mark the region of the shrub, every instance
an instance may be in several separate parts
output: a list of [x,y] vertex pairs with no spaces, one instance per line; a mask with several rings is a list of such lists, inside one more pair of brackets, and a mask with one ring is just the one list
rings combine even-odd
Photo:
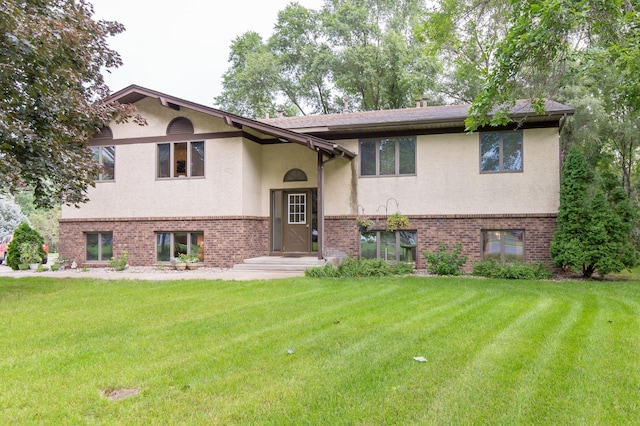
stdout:
[[526,279],[530,280],[543,279],[548,279],[552,277],[553,273],[548,265],[541,262],[533,263],[516,262],[512,263],[501,263],[494,260],[488,260],[475,263],[473,267],[473,275],[481,276],[490,278],[513,279]]
[[388,276],[409,274],[413,272],[413,265],[406,263],[402,263],[390,264],[381,259],[355,259],[347,257],[336,267],[328,263],[324,266],[311,268],[305,271],[305,276],[318,278],[325,277],[363,277]]
[[18,269],[21,262],[20,257],[20,249],[23,243],[31,243],[37,245],[41,261],[46,256],[43,248],[44,240],[42,236],[37,231],[33,229],[24,221],[18,228],[16,228],[13,234],[13,238],[8,247],[7,254],[6,265],[10,267],[14,270]]
[[116,270],[117,271],[121,271],[125,270],[128,266],[128,253],[125,249],[125,251],[123,251],[122,256],[119,258],[112,257],[110,261],[108,262],[109,266]]
[[42,262],[41,250],[41,246],[36,243],[30,242],[25,242],[20,245],[20,264],[38,264]]
[[424,251],[423,254],[427,262],[427,269],[430,273],[438,275],[460,275],[461,273],[460,269],[467,262],[467,256],[461,256],[462,244],[458,243],[453,249],[449,251],[444,243],[440,242],[438,249],[434,252]]

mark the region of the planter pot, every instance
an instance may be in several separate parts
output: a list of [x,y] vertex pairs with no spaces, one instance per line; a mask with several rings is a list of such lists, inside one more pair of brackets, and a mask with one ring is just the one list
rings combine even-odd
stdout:
[[187,264],[185,263],[175,263],[174,266],[176,270],[180,271],[184,271],[186,268]]
[[27,270],[29,269],[29,265],[27,264],[19,264],[18,268],[20,269],[18,270]]
[[41,264],[36,263],[34,264],[29,264],[29,269],[31,270],[35,270],[39,268],[37,267]]
[[193,262],[189,262],[187,263],[186,264],[186,268],[189,270],[193,270],[198,269],[199,265],[199,263]]

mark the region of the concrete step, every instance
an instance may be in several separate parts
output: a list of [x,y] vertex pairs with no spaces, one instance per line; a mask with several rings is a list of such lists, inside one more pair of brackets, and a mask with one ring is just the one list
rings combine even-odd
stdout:
[[309,268],[317,266],[322,266],[325,264],[325,260],[320,260],[315,257],[290,257],[268,256],[264,256],[262,257],[245,259],[242,264],[238,264],[234,265],[233,270],[242,271],[303,271]]

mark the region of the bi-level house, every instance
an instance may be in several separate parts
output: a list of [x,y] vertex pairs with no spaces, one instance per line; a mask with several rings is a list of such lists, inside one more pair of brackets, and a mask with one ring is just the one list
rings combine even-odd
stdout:
[[[559,204],[560,155],[559,126],[574,109],[548,100],[545,115],[536,115],[527,102],[519,102],[511,112],[515,124],[466,134],[463,128],[469,105],[418,106],[406,109],[253,120],[137,86],[126,87],[106,100],[134,104],[147,122],[146,127],[131,123],[111,124],[88,142],[104,171],[88,194],[90,201],[80,208],[64,207],[60,224],[60,252],[80,264],[98,267],[126,250],[133,265],[164,264],[180,253],[195,252],[206,266],[229,267],[255,256],[375,257],[414,262],[419,269],[426,265],[421,252],[436,249],[439,243],[462,244],[470,264],[483,258],[551,262],[549,249]],[[410,218],[408,228],[391,231],[385,230],[385,217],[398,211]],[[357,228],[357,215],[371,217],[372,225],[366,230]]]

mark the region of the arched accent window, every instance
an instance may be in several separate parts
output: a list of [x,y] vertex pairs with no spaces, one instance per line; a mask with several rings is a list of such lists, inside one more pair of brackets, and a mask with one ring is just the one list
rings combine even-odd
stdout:
[[286,182],[293,182],[308,181],[307,176],[304,171],[296,168],[288,171],[285,175],[283,181]]
[[92,139],[113,139],[113,135],[111,129],[107,126],[106,126],[102,128],[100,132],[95,134]]
[[166,135],[181,134],[194,134],[194,129],[193,125],[189,119],[182,117],[177,117],[170,122],[167,128]]

